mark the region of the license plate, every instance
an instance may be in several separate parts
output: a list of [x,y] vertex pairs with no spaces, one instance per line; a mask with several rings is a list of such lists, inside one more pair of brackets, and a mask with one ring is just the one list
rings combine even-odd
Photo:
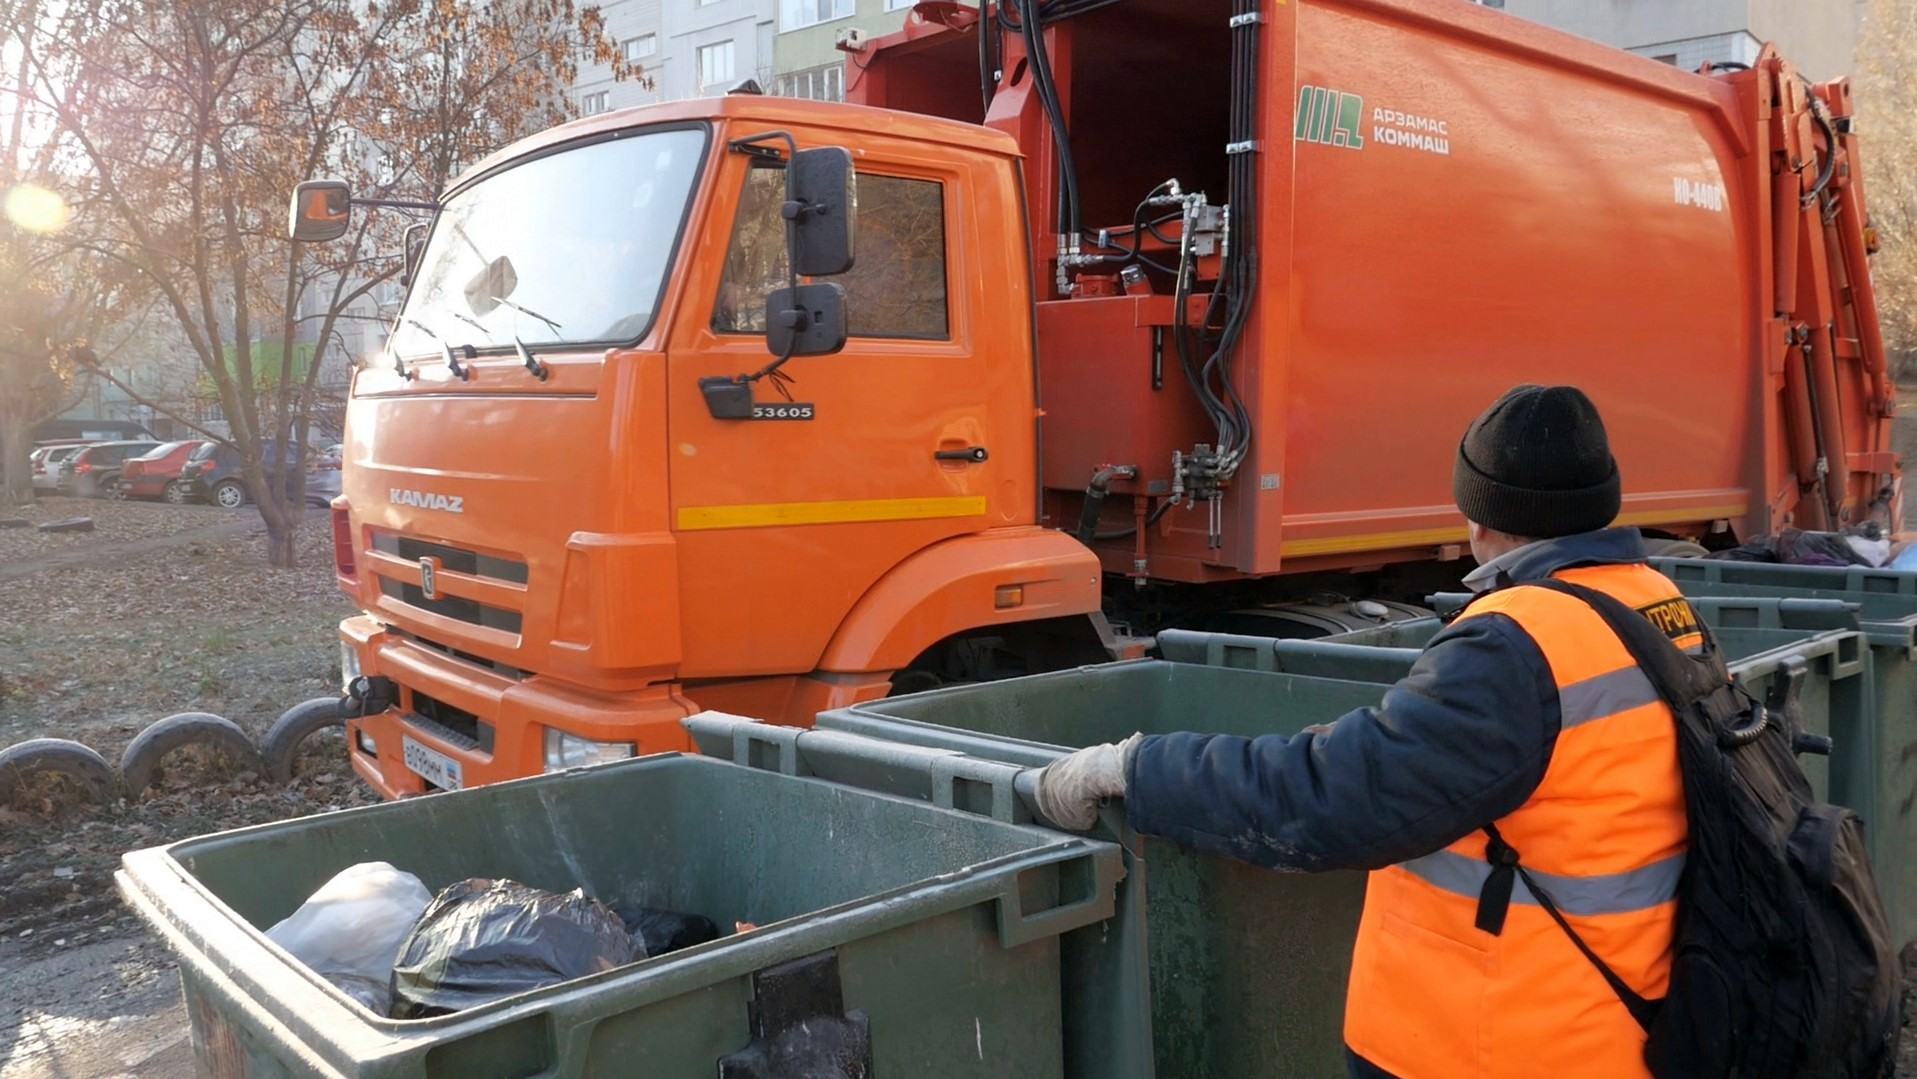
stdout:
[[457,790],[463,787],[462,771],[460,763],[435,750],[422,745],[409,736],[403,736],[403,761],[408,768],[437,787],[447,790]]

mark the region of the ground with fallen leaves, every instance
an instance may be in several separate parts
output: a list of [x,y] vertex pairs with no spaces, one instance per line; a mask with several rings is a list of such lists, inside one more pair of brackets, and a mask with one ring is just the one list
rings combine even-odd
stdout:
[[[298,570],[267,568],[263,528],[255,511],[50,498],[33,507],[0,513],[40,521],[93,516],[92,533],[44,534],[27,528],[0,531],[0,748],[35,737],[66,737],[90,746],[116,765],[128,740],[158,718],[184,711],[205,711],[231,718],[257,740],[285,707],[332,692],[338,675],[336,624],[352,611],[332,579],[330,525],[324,513],[307,514]],[[101,808],[76,805],[56,788],[25,792],[0,809],[0,1077],[138,1073],[147,1079],[189,1074],[180,1037],[185,1028],[169,958],[119,901],[111,878],[123,852],[240,826],[290,818],[377,800],[346,766],[343,740],[334,733],[310,741],[293,784],[278,786],[186,750],[171,759],[151,790],[138,800]],[[93,1044],[109,1046],[118,1056],[72,1060],[60,1055]],[[141,1039],[99,1042],[93,1034],[136,1027]]]

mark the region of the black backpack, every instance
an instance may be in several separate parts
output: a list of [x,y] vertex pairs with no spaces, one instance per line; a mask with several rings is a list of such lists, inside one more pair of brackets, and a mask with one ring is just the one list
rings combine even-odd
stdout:
[[1653,1002],[1634,992],[1584,943],[1492,825],[1486,856],[1494,868],[1479,899],[1478,928],[1501,932],[1515,877],[1520,877],[1648,1033],[1645,1061],[1657,1079],[1888,1079],[1894,1066],[1900,1023],[1899,968],[1858,816],[1844,808],[1817,802],[1795,756],[1798,752],[1829,752],[1829,740],[1802,733],[1793,694],[1773,694],[1768,708],[1734,684],[1710,631],[1699,621],[1705,644],[1701,655],[1688,655],[1639,613],[1607,594],[1555,579],[1529,583],[1576,597],[1593,607],[1622,640],[1676,716],[1689,829],[1689,851],[1679,893],[1674,954],[1668,996]]

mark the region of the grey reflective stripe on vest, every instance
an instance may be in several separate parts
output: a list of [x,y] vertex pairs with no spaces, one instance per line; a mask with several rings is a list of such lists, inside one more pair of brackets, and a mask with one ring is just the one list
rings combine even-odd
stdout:
[[[1524,870],[1544,888],[1561,911],[1569,916],[1590,916],[1647,910],[1675,900],[1686,857],[1678,855],[1636,870],[1602,876],[1574,877],[1544,873],[1528,866]],[[1492,867],[1485,860],[1446,851],[1439,852],[1403,863],[1399,866],[1444,891],[1477,901]],[[1521,877],[1515,882],[1512,903],[1537,906],[1536,898]]]
[[1561,727],[1566,729],[1660,701],[1660,695],[1642,669],[1635,665],[1559,688]]

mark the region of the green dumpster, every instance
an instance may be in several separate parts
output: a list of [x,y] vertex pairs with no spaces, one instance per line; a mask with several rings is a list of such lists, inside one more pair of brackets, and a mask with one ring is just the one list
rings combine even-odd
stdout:
[[[1709,621],[1734,673],[1759,700],[1777,692],[1779,702],[1794,701],[1804,731],[1833,739],[1833,756],[1808,755],[1798,758],[1819,796],[1855,809],[1869,821],[1867,808],[1877,805],[1875,777],[1882,764],[1874,754],[1880,735],[1872,650],[1848,607],[1828,602],[1722,598],[1697,600],[1699,615]],[[1168,631],[1158,636],[1158,648],[1166,660],[1388,685],[1409,673],[1421,650],[1442,625],[1435,617],[1313,640],[1241,637],[1193,631]],[[1421,642],[1413,647],[1372,642]]]
[[[1278,874],[1155,839],[1127,835],[1129,873],[1120,889],[1115,933],[1143,929],[1148,952],[1152,1047],[1159,1079],[1341,1075],[1344,988],[1364,890],[1363,873]],[[1068,749],[1124,738],[1137,729],[1153,734],[1193,728],[1240,735],[1289,734],[1377,700],[1376,684],[1158,661],[1134,661],[932,691],[821,714],[818,734],[843,731],[1027,766],[1044,765]]]
[[[1665,560],[1654,564],[1674,578],[1716,635],[1747,687],[1760,694],[1772,690],[1780,665],[1745,663],[1773,649],[1789,654],[1797,642],[1830,633],[1851,634],[1841,648],[1824,647],[1802,659],[1820,669],[1799,691],[1806,729],[1832,737],[1833,755],[1799,757],[1820,796],[1855,810],[1863,818],[1895,939],[1901,944],[1917,943],[1917,818],[1911,811],[1917,788],[1917,606],[1916,575],[1687,560]],[[1432,616],[1308,641],[1172,631],[1159,636],[1159,652],[1171,660],[1387,683],[1402,677],[1443,623]],[[1431,606],[1443,616],[1459,610],[1470,596],[1447,594],[1431,597]],[[1861,646],[1868,646],[1868,664],[1855,662]]]
[[[1110,919],[1123,862],[1116,846],[802,775],[803,761],[781,770],[674,754],[212,835],[126,855],[119,889],[177,952],[200,1070],[207,1075],[400,1077],[659,1076],[763,1075],[719,1066],[798,1023],[867,1023],[871,1074],[882,1076],[1065,1076],[1059,936]],[[443,1017],[402,1022],[373,1016],[268,941],[263,933],[339,870],[370,859],[391,862],[436,889],[470,876],[507,877],[559,892],[577,887],[611,905],[643,905],[702,913],[724,927],[753,922],[758,929]],[[1016,769],[967,761],[964,788],[1009,801]],[[938,767],[942,756],[872,745],[874,774]]]
[[1857,567],[1816,567],[1690,559],[1655,559],[1651,564],[1673,579],[1686,595],[1700,601],[1725,597],[1839,601],[1851,605],[1870,646],[1876,723],[1870,743],[1837,750],[1840,755],[1853,752],[1866,762],[1850,788],[1856,801],[1843,801],[1863,817],[1879,885],[1887,905],[1894,940],[1905,945],[1917,943],[1917,574]]
[[[1140,901],[1145,905],[1155,1057],[1159,1077],[1339,1075],[1344,991],[1363,893],[1362,873],[1280,874],[1185,850],[1159,839],[1127,835],[1130,872],[1119,895],[1120,916]],[[1044,765],[1065,751],[1130,735],[1192,730],[1242,735],[1290,734],[1380,700],[1383,686],[1406,673],[1418,650],[1174,631],[1159,637],[1163,660],[1110,664],[864,703],[818,716],[818,728],[949,750],[1030,767]],[[1860,632],[1738,628],[1733,644],[1734,672],[1754,693],[1798,714],[1805,730],[1821,734],[1869,713],[1869,656]],[[1825,783],[1825,761],[1806,760],[1815,783]]]

